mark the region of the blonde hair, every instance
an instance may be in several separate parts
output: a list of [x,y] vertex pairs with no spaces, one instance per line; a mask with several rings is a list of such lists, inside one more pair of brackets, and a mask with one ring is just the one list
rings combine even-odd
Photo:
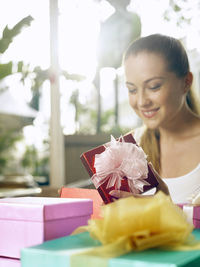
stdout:
[[[151,52],[156,53],[162,55],[166,59],[168,70],[175,73],[179,77],[185,77],[190,71],[189,63],[187,54],[183,46],[180,41],[172,37],[167,36],[159,34],[155,34],[140,38],[132,43],[130,45],[125,53],[123,61],[126,61],[131,55],[135,55],[143,51]],[[152,163],[157,172],[160,173],[160,135],[158,129],[150,129],[146,128],[141,138],[140,145],[148,156],[148,160]],[[196,114],[200,114],[199,106],[199,102],[197,98],[193,89],[190,89],[186,96],[186,101],[189,108]]]

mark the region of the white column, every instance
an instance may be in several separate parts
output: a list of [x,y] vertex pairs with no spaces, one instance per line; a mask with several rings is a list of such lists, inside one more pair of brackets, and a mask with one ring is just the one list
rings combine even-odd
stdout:
[[65,169],[64,146],[64,138],[61,126],[60,119],[60,101],[59,78],[59,70],[58,47],[58,0],[49,0],[50,8],[50,51],[51,65],[50,70],[51,92],[51,108],[50,131],[50,185],[53,187],[62,187],[65,183]]

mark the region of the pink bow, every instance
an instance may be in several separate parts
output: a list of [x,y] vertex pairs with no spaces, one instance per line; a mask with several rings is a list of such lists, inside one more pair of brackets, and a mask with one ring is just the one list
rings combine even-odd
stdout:
[[148,177],[148,167],[147,163],[146,156],[142,148],[132,143],[126,143],[122,138],[122,142],[116,140],[112,135],[111,137],[111,142],[105,147],[105,151],[100,154],[95,154],[95,161],[94,166],[97,172],[92,177],[93,182],[96,188],[100,187],[108,178],[107,188],[114,186],[116,186],[116,189],[120,190],[121,182],[124,176],[128,179],[128,183],[130,188],[130,191],[134,193],[143,192],[143,185],[149,185],[149,183],[144,180]]

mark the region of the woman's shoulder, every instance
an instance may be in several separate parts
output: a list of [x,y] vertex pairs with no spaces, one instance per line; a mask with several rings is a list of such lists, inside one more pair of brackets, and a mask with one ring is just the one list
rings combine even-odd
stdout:
[[192,137],[196,136],[200,136],[200,116],[194,115],[192,119],[191,118],[189,126],[187,130],[188,131],[188,135]]
[[145,130],[145,126],[142,126],[138,127],[127,133],[128,134],[132,134],[137,144],[140,145],[141,138]]

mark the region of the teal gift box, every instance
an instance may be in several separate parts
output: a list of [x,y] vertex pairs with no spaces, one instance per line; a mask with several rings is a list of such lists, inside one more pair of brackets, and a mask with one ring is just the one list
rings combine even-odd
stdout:
[[[114,258],[107,258],[77,254],[83,251],[86,251],[92,247],[99,246],[99,242],[91,238],[88,232],[85,232],[80,234],[65,237],[45,242],[40,245],[23,249],[21,252],[21,267],[92,267],[145,267],[149,266],[154,267],[195,267],[200,266],[200,250],[188,251],[166,251],[158,249],[151,249],[140,252],[132,252],[122,256]],[[200,241],[200,230],[196,229],[193,232],[196,239]]]
[[21,249],[21,267],[70,267],[70,256],[81,251],[87,250],[92,247],[99,246],[100,244],[98,241],[94,240],[90,237],[88,231],[80,234],[75,235],[67,236],[49,241],[47,241],[39,245],[27,248]]

